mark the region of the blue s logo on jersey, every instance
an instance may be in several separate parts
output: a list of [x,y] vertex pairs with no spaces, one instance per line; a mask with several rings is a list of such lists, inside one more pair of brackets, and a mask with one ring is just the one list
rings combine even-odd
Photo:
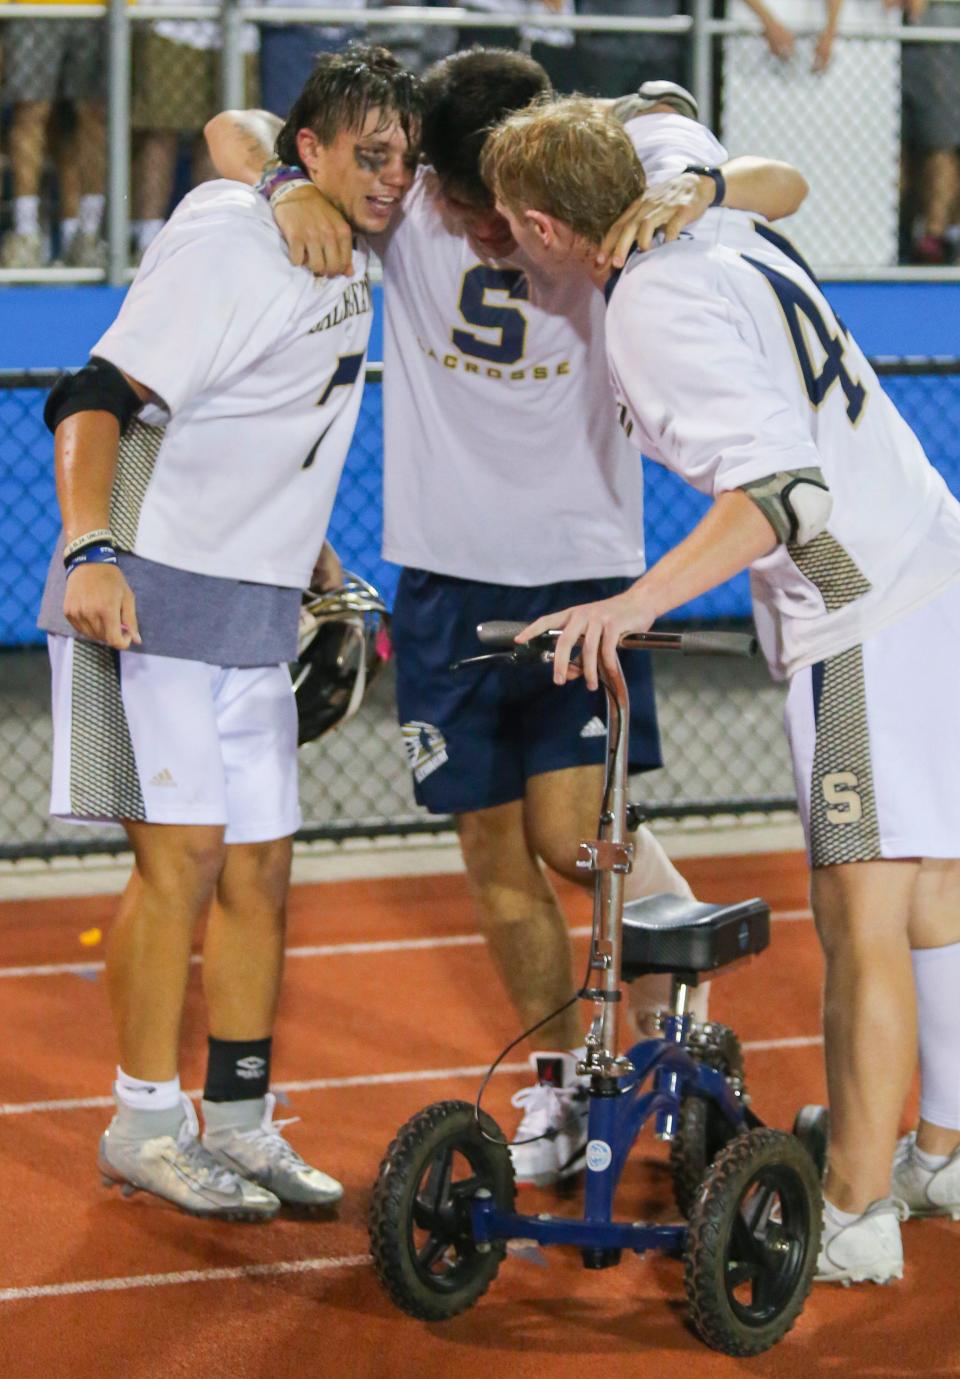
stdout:
[[458,307],[466,324],[499,332],[499,340],[487,340],[470,331],[455,328],[451,331],[453,344],[464,353],[496,364],[514,364],[523,357],[526,343],[527,320],[522,311],[515,307],[489,304],[486,299],[487,293],[494,292],[505,293],[508,300],[528,300],[528,283],[523,272],[511,269],[496,269],[481,264],[465,272]]

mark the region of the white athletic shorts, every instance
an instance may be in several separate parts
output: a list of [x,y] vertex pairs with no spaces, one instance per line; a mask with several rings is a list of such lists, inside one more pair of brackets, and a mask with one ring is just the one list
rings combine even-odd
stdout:
[[78,822],[137,821],[164,824],[224,825],[226,844],[263,842],[289,836],[300,826],[297,772],[297,713],[289,674],[284,664],[260,668],[223,668],[191,660],[118,651],[64,636],[50,634],[54,739],[51,814]]
[[891,858],[919,857],[960,859],[960,586],[955,583],[935,599],[847,651],[793,675],[784,719],[792,754],[799,806],[812,866]]

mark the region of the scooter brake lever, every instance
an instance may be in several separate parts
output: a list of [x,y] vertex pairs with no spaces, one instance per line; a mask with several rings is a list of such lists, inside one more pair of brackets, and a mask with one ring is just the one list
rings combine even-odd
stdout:
[[541,648],[533,644],[517,644],[514,649],[487,653],[459,660],[450,664],[450,670],[456,672],[465,667],[496,662],[504,662],[520,664],[554,659],[552,651],[548,653],[541,650]]

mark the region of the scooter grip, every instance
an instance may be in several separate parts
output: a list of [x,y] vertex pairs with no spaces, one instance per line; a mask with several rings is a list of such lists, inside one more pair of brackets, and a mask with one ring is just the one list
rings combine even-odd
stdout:
[[696,631],[683,633],[681,637],[681,650],[684,655],[714,655],[740,657],[754,657],[758,652],[758,643],[756,637],[748,633],[720,631]]
[[517,621],[493,620],[478,624],[476,630],[478,639],[483,646],[508,650],[515,648],[515,637],[529,624]]

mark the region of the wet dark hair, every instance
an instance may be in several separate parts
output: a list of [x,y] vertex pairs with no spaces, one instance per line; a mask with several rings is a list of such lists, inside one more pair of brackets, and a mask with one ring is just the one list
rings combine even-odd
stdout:
[[379,108],[382,116],[381,129],[396,117],[412,147],[417,144],[423,109],[422,87],[418,78],[404,68],[389,50],[383,47],[351,44],[341,52],[320,54],[309,78],[293,105],[276,141],[276,152],[282,163],[296,165],[300,162],[295,138],[301,128],[311,129],[323,145],[329,146],[342,130],[361,131],[371,110]]
[[515,51],[495,48],[473,48],[446,57],[428,69],[423,78],[425,105],[422,127],[422,150],[425,160],[431,164],[444,184],[451,185],[471,201],[482,205],[491,202],[491,195],[480,174],[480,155],[489,130],[507,116],[527,106],[534,99],[550,91],[550,80],[544,68],[530,57]]

